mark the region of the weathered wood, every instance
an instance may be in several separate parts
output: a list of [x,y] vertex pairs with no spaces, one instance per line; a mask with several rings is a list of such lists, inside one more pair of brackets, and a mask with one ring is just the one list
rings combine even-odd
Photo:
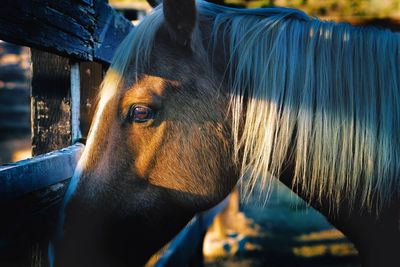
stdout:
[[82,136],[85,137],[87,136],[92,120],[93,115],[94,115],[97,96],[98,96],[99,88],[103,78],[103,73],[104,73],[102,64],[95,62],[80,62],[80,76],[81,94],[80,101],[81,106],[80,125]]
[[104,1],[53,1],[47,0],[43,1],[27,0],[6,0],[2,4],[0,11],[0,39],[18,44],[36,48],[58,54],[76,58],[82,60],[96,60],[110,63],[116,47],[128,33],[133,26],[130,22],[112,8]]
[[105,1],[100,0],[96,1],[82,0],[55,1],[47,0],[37,1],[33,0],[4,0],[0,12],[0,39],[22,45],[36,48],[58,54],[71,57],[82,60],[96,60],[109,63],[111,61],[115,48],[127,34],[131,28],[132,24],[108,5]]
[[81,95],[80,76],[80,67],[78,62],[76,62],[71,65],[71,71],[70,82],[71,86],[70,90],[71,94],[71,139],[74,144],[77,141],[82,137],[80,127],[80,99]]
[[80,156],[83,150],[83,145],[77,143],[76,145],[57,151],[18,162],[0,166],[0,209],[2,212],[2,220],[0,220],[0,266],[47,266],[47,252],[48,243],[57,222],[58,213],[66,188],[73,173]]
[[[33,72],[31,101],[32,113],[33,155],[38,155],[67,146],[80,136],[79,110],[82,112],[86,133],[93,114],[94,100],[103,75],[103,66],[98,63],[79,63],[75,60],[96,60],[107,64],[111,61],[115,49],[133,26],[104,1],[80,0],[53,1],[49,0],[5,0],[0,11],[0,39],[55,53],[53,54],[32,49],[32,66]],[[67,185],[82,151],[82,145],[76,145],[65,149],[12,164],[0,166],[0,206],[3,218],[0,223],[0,266],[33,266],[40,262],[46,264],[46,252],[47,244],[56,220],[56,216]],[[30,262],[34,253],[36,262]],[[4,78],[10,80],[8,73]]]
[[39,0],[43,5],[68,16],[72,18],[77,24],[85,26],[89,29],[93,27],[93,16],[95,13],[93,6],[93,0],[65,0],[61,1],[47,0]]
[[83,145],[77,144],[73,146],[29,159],[13,163],[0,166],[0,201],[15,199],[22,196],[27,193],[35,191],[63,181],[71,177],[83,149]]
[[93,37],[94,43],[94,58],[101,61],[106,62],[111,62],[112,58],[114,54],[115,50],[132,28],[134,26],[121,15],[111,7],[103,1],[95,1],[95,7],[97,18],[96,25]]
[[[88,16],[92,18],[90,23],[87,26],[78,24],[75,19],[50,7],[46,7],[46,3],[30,0],[6,0],[2,5],[0,12],[0,38],[17,44],[43,49],[57,53],[73,55],[79,58],[88,59],[92,58],[90,39],[90,33],[87,28],[93,27],[94,21],[90,5],[89,7],[79,1],[74,3],[73,1],[62,1],[63,2],[69,2],[70,9],[83,16]],[[72,28],[75,32],[71,33]]]
[[69,59],[45,52],[43,52],[32,49],[32,68],[33,72],[32,79],[31,103],[32,111],[32,149],[33,155],[39,155],[71,145],[71,125],[70,80],[70,64]]
[[208,210],[195,216],[189,223],[170,243],[168,247],[164,253],[155,264],[154,267],[163,267],[186,266],[190,259],[196,254],[198,246],[199,246],[203,239],[202,238],[204,233],[208,228],[211,224],[215,216],[228,204],[229,196],[219,203],[219,204]]

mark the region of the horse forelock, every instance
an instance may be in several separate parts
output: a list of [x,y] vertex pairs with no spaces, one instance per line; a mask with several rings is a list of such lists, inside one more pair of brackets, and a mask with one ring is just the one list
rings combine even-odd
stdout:
[[99,125],[105,106],[112,101],[116,102],[120,99],[116,95],[122,92],[121,88],[126,86],[126,77],[132,77],[132,73],[129,73],[132,69],[137,70],[141,66],[149,64],[156,33],[162,22],[162,11],[160,7],[156,7],[152,14],[146,17],[137,27],[133,28],[128,35],[119,46],[116,51],[114,57],[101,85],[96,104],[96,111],[88,137],[85,152],[90,150],[96,137],[96,133],[99,129]]
[[226,48],[230,51],[226,73],[231,92],[231,109],[233,120],[233,132],[236,154],[241,160],[242,176],[246,176],[245,187],[249,195],[257,183],[268,190],[273,176],[279,177],[288,160],[294,165],[294,186],[301,187],[311,200],[327,198],[332,208],[337,209],[344,198],[351,204],[357,201],[364,207],[378,209],[389,202],[392,195],[399,193],[400,149],[400,93],[399,86],[400,36],[387,30],[355,27],[348,24],[322,21],[307,17],[304,13],[290,9],[269,9],[241,10],[226,8],[198,1],[200,12],[212,18],[211,44],[227,40]]

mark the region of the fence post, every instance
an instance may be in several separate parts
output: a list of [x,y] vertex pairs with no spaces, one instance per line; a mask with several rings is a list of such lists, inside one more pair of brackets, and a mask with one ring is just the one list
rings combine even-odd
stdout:
[[71,73],[70,60],[67,58],[33,49],[31,49],[32,57],[32,82],[31,95],[32,141],[32,155],[34,156],[69,146],[72,142],[71,115],[71,95],[70,91],[71,85]]
[[[31,105],[32,131],[32,155],[35,156],[63,148],[69,146],[79,138],[81,134],[80,129],[80,97],[81,93],[80,64],[76,61],[74,62],[68,58],[37,50],[31,48],[32,70]],[[50,232],[43,236],[43,237],[33,242],[30,251],[33,266],[39,263],[47,265],[47,249]],[[42,190],[40,194],[41,198],[45,199],[51,195],[61,195],[65,189],[67,184],[66,182],[60,182],[48,190]],[[55,222],[56,214],[48,214],[45,217],[53,219],[46,221],[49,230]],[[36,227],[40,228],[39,223]]]
[[99,88],[102,81],[104,72],[102,64],[97,62],[80,62],[80,83],[81,87],[80,110],[80,124],[82,136],[85,137],[87,136],[95,110],[96,103],[96,99],[98,95]]

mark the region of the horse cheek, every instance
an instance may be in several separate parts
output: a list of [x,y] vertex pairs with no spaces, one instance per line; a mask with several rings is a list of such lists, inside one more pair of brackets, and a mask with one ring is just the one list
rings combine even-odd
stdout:
[[129,144],[132,155],[133,163],[133,170],[137,178],[148,181],[149,176],[152,171],[157,154],[163,142],[166,127],[165,123],[162,123],[156,127],[145,128],[138,126],[133,126],[132,129],[131,139]]

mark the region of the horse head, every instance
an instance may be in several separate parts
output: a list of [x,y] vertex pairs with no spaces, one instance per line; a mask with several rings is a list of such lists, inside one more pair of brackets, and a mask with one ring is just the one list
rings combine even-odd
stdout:
[[[55,266],[131,266],[142,265],[156,251],[176,234],[191,218],[197,211],[206,209],[218,203],[228,194],[236,182],[237,176],[232,159],[231,131],[226,114],[228,99],[221,82],[213,77],[205,50],[196,38],[200,38],[196,17],[195,1],[166,1],[163,6],[163,12],[156,13],[131,33],[119,48],[102,84],[98,105],[87,141],[86,147],[67,192],[62,216],[60,240],[55,242]],[[149,42],[146,52],[142,42]]]
[[[354,232],[353,240],[360,239],[359,224],[367,217],[369,230],[381,225],[371,210],[389,211],[399,198],[400,156],[400,127],[399,34],[367,27],[363,29],[309,17],[299,10],[279,8],[244,10],[223,7],[198,0],[165,0],[130,33],[118,49],[101,87],[98,104],[85,149],[67,191],[60,221],[59,241],[55,242],[55,264],[61,266],[118,266],[141,265],[184,226],[194,214],[219,202],[230,192],[240,177],[248,178],[244,184],[250,193],[256,184],[268,190],[272,176],[278,178],[348,233]],[[384,236],[395,240],[391,244],[399,244],[398,220],[388,216],[394,222]],[[357,216],[351,213],[353,209],[361,211]]]

